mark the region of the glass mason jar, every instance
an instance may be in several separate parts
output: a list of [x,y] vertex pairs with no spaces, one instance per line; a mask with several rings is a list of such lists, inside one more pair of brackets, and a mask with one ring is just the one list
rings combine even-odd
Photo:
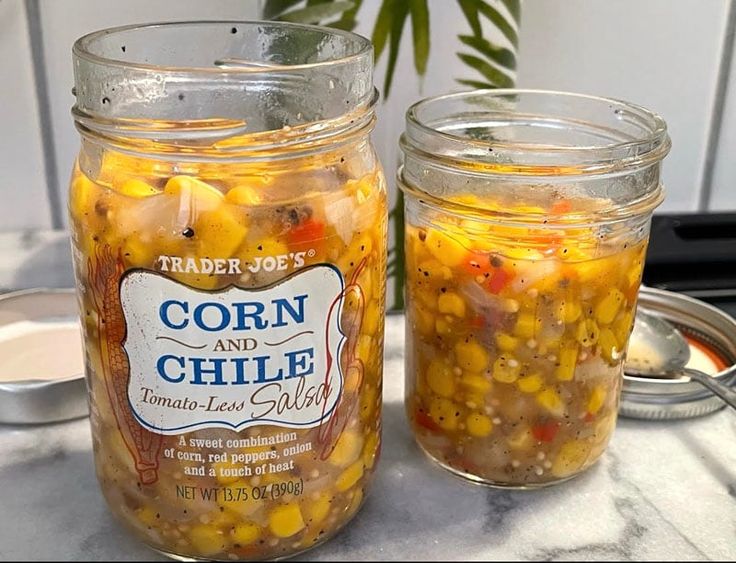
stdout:
[[402,144],[405,159],[398,178],[405,195],[407,299],[406,407],[417,442],[432,459],[450,471],[477,482],[506,487],[537,487],[565,480],[585,470],[601,456],[614,429],[622,380],[622,363],[632,325],[653,209],[661,202],[660,164],[670,145],[664,121],[644,108],[614,100],[554,92],[499,90],[462,93],[424,100],[409,109]]
[[197,22],[117,28],[85,36],[74,45],[77,101],[73,113],[83,143],[71,184],[69,207],[79,299],[84,327],[94,449],[98,478],[111,510],[151,547],[176,558],[273,559],[298,553],[331,537],[359,510],[379,454],[387,207],[384,178],[370,141],[376,96],[372,83],[372,47],[366,39],[350,33],[308,26],[261,22]]

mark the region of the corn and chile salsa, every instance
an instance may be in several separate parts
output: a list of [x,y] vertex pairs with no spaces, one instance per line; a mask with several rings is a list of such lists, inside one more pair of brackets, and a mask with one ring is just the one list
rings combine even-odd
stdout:
[[[436,209],[409,213],[406,234],[407,280],[407,409],[418,443],[432,457],[452,471],[486,483],[517,486],[536,486],[565,479],[585,469],[602,454],[614,428],[617,413],[623,355],[630,334],[643,263],[647,234],[643,228],[613,237],[604,226],[570,227],[570,212],[591,214],[606,203],[599,200],[551,198],[546,203],[530,205],[469,195],[447,198],[470,209],[465,218]],[[539,218],[539,225],[522,226],[485,220],[476,209],[526,214]]]
[[[386,233],[386,197],[382,174],[368,146],[363,142],[324,154],[258,167],[251,165],[175,162],[105,150],[94,175],[81,172],[90,159],[84,150],[73,176],[69,204],[85,337],[95,458],[100,485],[113,511],[152,546],[168,554],[219,559],[271,559],[304,550],[334,534],[359,509],[379,455]],[[309,303],[331,287],[301,287],[330,281],[339,294],[318,313],[331,317],[333,346],[326,344],[328,370],[342,374],[329,380],[316,371],[322,336],[298,333],[310,312]],[[237,431],[221,423],[183,430],[158,425],[158,414],[239,422],[250,408],[254,417],[266,420]],[[291,343],[269,342],[286,350],[282,359],[267,358],[258,331],[290,330]],[[316,413],[321,422],[304,427],[279,424],[301,409]],[[135,388],[136,361],[150,367],[141,389]],[[184,387],[199,394],[173,398],[167,391]],[[141,349],[162,354],[149,363]],[[201,336],[210,346],[191,350]],[[324,270],[316,283],[303,280]],[[145,323],[155,316],[158,333]],[[227,330],[228,338],[207,337]],[[293,291],[282,290],[291,279]]]

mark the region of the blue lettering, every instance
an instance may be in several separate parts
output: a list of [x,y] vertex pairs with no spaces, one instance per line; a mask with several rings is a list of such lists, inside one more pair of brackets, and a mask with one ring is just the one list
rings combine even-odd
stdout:
[[271,301],[276,307],[276,322],[271,326],[276,327],[281,327],[286,326],[289,324],[283,320],[283,313],[285,309],[296,324],[300,324],[304,322],[304,302],[308,296],[306,295],[300,295],[293,298],[298,305],[298,311],[291,305],[287,299],[276,299]]
[[160,310],[159,312],[161,320],[166,327],[176,330],[185,328],[188,324],[189,320],[185,317],[178,324],[174,324],[169,317],[169,308],[173,306],[178,306],[185,315],[189,312],[188,303],[174,300],[167,300],[161,304]]
[[[234,303],[232,304],[236,311],[236,317],[237,321],[234,330],[248,330],[252,328],[255,328],[259,330],[266,328],[268,326],[268,322],[263,320],[261,316],[264,312],[265,308],[263,304],[259,302],[247,302],[243,303]],[[246,322],[249,318],[253,320],[253,326],[249,326],[247,322]],[[255,310],[250,312],[246,311],[246,307],[251,307]]]
[[256,361],[257,367],[257,375],[255,383],[264,383],[276,381],[279,381],[283,379],[283,370],[280,368],[277,374],[271,378],[268,378],[266,372],[266,363],[272,358],[269,356],[259,356],[251,358]]
[[[215,358],[210,359],[202,358],[189,358],[189,360],[193,366],[193,375],[190,383],[194,385],[227,385],[223,378],[222,368],[227,359]],[[207,382],[202,379],[206,375],[214,375],[214,380]],[[210,369],[204,369],[202,365],[206,362],[211,363],[214,367]]]
[[235,385],[240,385],[250,383],[246,378],[245,371],[245,363],[248,362],[248,358],[237,357],[230,360],[230,361],[235,364],[236,370],[236,377],[233,383]]
[[298,350],[290,352],[286,352],[284,355],[288,360],[288,374],[285,378],[303,377],[314,373],[314,348],[307,348],[309,349]]
[[[194,321],[198,327],[206,331],[214,332],[222,330],[229,325],[231,317],[227,307],[219,303],[213,302],[206,303],[203,303],[197,306],[194,311]],[[219,324],[212,325],[208,325],[205,320],[204,315],[208,309],[213,309],[219,311],[220,317]],[[211,318],[209,322],[213,322]]]
[[185,364],[185,360],[184,358],[171,355],[164,355],[159,358],[157,362],[157,371],[161,378],[168,382],[175,383],[180,383],[186,378],[186,373],[182,370],[178,376],[172,377],[166,373],[166,363],[173,360],[183,370]]

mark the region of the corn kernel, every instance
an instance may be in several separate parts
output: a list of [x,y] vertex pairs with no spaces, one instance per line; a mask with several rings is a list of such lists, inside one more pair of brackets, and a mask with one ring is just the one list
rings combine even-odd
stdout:
[[78,220],[83,220],[85,215],[94,211],[94,207],[96,200],[95,195],[98,189],[96,185],[83,174],[79,174],[74,180],[72,184],[70,202],[69,204],[72,217]]
[[533,313],[524,312],[520,312],[518,316],[516,324],[514,328],[514,334],[524,339],[529,339],[534,337],[537,332],[541,329],[541,319],[537,318]]
[[601,324],[610,324],[619,312],[620,308],[625,301],[625,298],[622,292],[616,288],[611,288],[601,300],[595,305],[594,313],[596,320]]
[[489,363],[489,356],[487,351],[474,339],[470,339],[467,341],[461,341],[456,344],[455,351],[458,363],[461,368],[473,372],[481,372],[487,368]]
[[621,348],[623,349],[628,341],[633,325],[634,313],[630,308],[620,315],[613,324],[612,329],[616,338],[617,342],[621,344]]
[[277,506],[272,509],[269,515],[269,528],[272,534],[280,538],[285,538],[290,537],[298,533],[306,527],[303,518],[299,505],[294,503]]
[[271,237],[266,237],[257,242],[249,243],[244,249],[241,256],[242,261],[249,265],[255,263],[255,258],[258,257],[277,256],[283,254],[288,254],[289,250],[285,244]]
[[120,184],[114,186],[118,193],[125,196],[135,198],[142,198],[151,196],[159,193],[157,189],[142,180],[136,179],[128,179]]
[[543,382],[542,377],[537,373],[533,373],[519,378],[517,381],[517,385],[520,390],[525,393],[535,393],[541,389]]
[[454,237],[462,237],[458,233],[451,236],[442,232],[437,229],[429,228],[426,235],[425,244],[432,255],[441,263],[451,268],[460,265],[466,257],[468,252],[463,244]]
[[437,282],[450,280],[452,277],[452,270],[448,267],[433,259],[429,259],[420,263],[418,267],[419,274],[421,278],[425,278],[431,281]]
[[551,472],[556,477],[566,477],[578,472],[582,468],[586,461],[590,452],[591,444],[580,440],[572,440],[563,444],[553,462]]
[[172,177],[168,180],[164,188],[164,194],[178,197],[182,203],[188,203],[191,213],[199,213],[203,211],[212,210],[220,206],[224,199],[223,195],[219,190],[200,180],[190,176],[180,175]]
[[316,500],[309,501],[305,506],[304,510],[308,523],[314,525],[320,524],[329,514],[331,507],[332,495],[325,492],[322,492]]
[[377,399],[378,395],[377,391],[373,386],[365,385],[361,394],[360,395],[360,417],[363,422],[371,422],[373,419],[373,413],[375,412],[377,405]]
[[551,388],[548,388],[537,393],[536,398],[538,404],[544,408],[551,414],[558,417],[563,417],[565,410],[565,406],[558,392]]
[[446,430],[455,430],[457,426],[460,413],[458,406],[450,400],[445,398],[436,397],[430,402],[429,411],[430,417],[442,428]]
[[216,462],[212,464],[212,469],[214,469],[216,473],[215,477],[218,483],[225,485],[234,483],[240,479],[240,476],[223,475],[223,471],[233,470],[239,467],[239,465],[225,461],[223,462]]
[[493,363],[492,374],[494,379],[503,383],[514,383],[518,378],[521,367],[517,360],[510,356],[501,356]]
[[506,333],[499,332],[495,335],[495,339],[498,349],[504,352],[510,352],[514,351],[518,347],[519,339]]
[[492,389],[492,385],[491,381],[482,375],[471,373],[464,373],[460,379],[460,384],[471,392],[484,395]]
[[195,222],[195,235],[199,244],[199,251],[201,255],[219,258],[228,258],[234,254],[244,240],[248,230],[241,219],[237,218],[227,206],[222,206],[215,210],[200,213]]
[[604,403],[606,396],[606,388],[601,385],[597,385],[592,391],[587,404],[587,412],[593,414],[597,414],[602,407]]
[[635,264],[634,264],[627,270],[626,275],[627,286],[633,289],[638,287],[641,281],[642,271],[642,262],[640,258]]
[[378,451],[379,443],[379,432],[370,432],[366,438],[362,454],[363,463],[367,469],[371,469],[374,465]]
[[345,430],[338,439],[335,447],[329,457],[329,462],[334,465],[339,466],[346,466],[351,464],[360,456],[363,445],[363,437],[355,431],[349,430]]
[[578,346],[574,343],[566,342],[560,347],[559,354],[559,362],[555,372],[556,378],[560,381],[571,381],[574,377],[578,354]]
[[364,468],[362,460],[358,460],[344,470],[337,478],[335,482],[335,486],[338,491],[344,492],[351,488],[360,480],[364,473]]
[[419,333],[427,336],[431,334],[435,331],[435,318],[431,311],[426,310],[422,307],[413,307],[411,311],[413,313],[414,325]]
[[192,545],[199,554],[205,556],[210,556],[221,552],[227,549],[229,542],[222,531],[212,526],[203,524],[194,526],[189,532],[189,538]]
[[[224,509],[223,514],[228,513],[237,515],[240,518],[248,518],[261,507],[264,503],[262,499],[257,500],[253,499],[252,495],[249,495],[247,499],[229,500],[225,495],[221,494],[217,496],[217,504]],[[247,489],[251,486],[246,480],[242,479],[231,485],[232,489]]]
[[360,507],[362,503],[363,499],[363,489],[358,489],[354,491],[352,500],[347,508],[346,513],[349,516],[355,513]]
[[230,189],[225,196],[226,201],[234,205],[251,206],[261,204],[262,198],[259,192],[254,186],[243,184]]
[[135,513],[137,518],[147,527],[151,527],[158,521],[157,515],[158,513],[150,507],[146,506],[137,509]]
[[259,539],[261,535],[261,529],[256,523],[237,523],[231,531],[231,537],[234,543],[238,544],[240,546],[245,546],[253,543]]
[[442,397],[451,397],[455,392],[455,385],[454,378],[451,367],[437,359],[431,361],[427,369],[426,377],[428,386],[433,392]]
[[585,347],[594,346],[598,341],[600,331],[596,322],[592,319],[586,319],[579,322],[576,332],[576,339]]
[[466,309],[465,302],[461,296],[454,292],[447,292],[440,295],[438,299],[438,309],[440,313],[448,314],[452,314],[460,318],[464,318]]
[[513,434],[507,439],[507,443],[513,450],[527,450],[532,444],[532,433],[528,427],[522,427]]
[[582,313],[582,309],[580,304],[578,301],[571,299],[566,299],[560,304],[559,317],[563,322],[568,324],[576,322],[580,317]]
[[616,338],[612,330],[608,328],[605,328],[601,330],[599,337],[599,344],[601,348],[601,354],[606,361],[610,363],[613,363],[620,358],[620,355]]
[[466,421],[466,427],[469,434],[476,437],[486,437],[493,431],[493,423],[488,416],[478,413],[474,413],[469,415]]
[[435,330],[438,335],[442,336],[446,336],[450,335],[453,331],[452,324],[448,322],[445,318],[439,318],[435,319]]

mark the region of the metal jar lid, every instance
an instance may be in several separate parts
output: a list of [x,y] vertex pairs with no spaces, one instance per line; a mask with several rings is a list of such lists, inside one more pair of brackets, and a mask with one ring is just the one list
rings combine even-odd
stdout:
[[[3,349],[0,359],[0,423],[11,424],[27,424],[55,422],[86,416],[88,412],[86,384],[82,367],[84,362],[76,299],[74,290],[32,289],[0,295],[0,345]],[[40,365],[43,373],[34,372]]]
[[[642,286],[637,306],[668,320],[686,336],[690,336],[713,348],[724,360],[729,367],[712,376],[720,381],[732,386],[736,380],[736,320],[720,310],[706,303],[681,294]],[[620,412],[622,416],[641,419],[664,420],[688,418],[708,414],[724,407],[725,403],[701,385],[688,379],[656,379],[624,375]]]

